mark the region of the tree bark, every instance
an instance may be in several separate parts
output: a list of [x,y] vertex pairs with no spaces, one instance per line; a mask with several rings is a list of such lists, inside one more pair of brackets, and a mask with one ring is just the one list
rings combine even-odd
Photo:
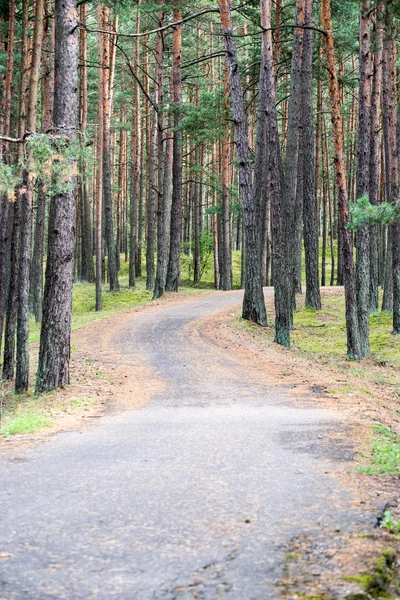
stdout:
[[[359,71],[358,136],[357,170],[356,175],[356,198],[358,199],[369,193],[370,178],[369,174],[371,138],[371,93],[372,59],[370,44],[370,16],[371,0],[360,0],[360,40]],[[370,244],[369,225],[365,224],[357,231],[356,240],[356,275],[359,329],[361,353],[361,357],[368,357],[370,353],[369,344],[369,317],[370,269]]]
[[233,27],[229,0],[219,0],[219,5],[225,50],[225,56],[228,69],[232,111],[239,170],[239,178],[240,196],[242,201],[245,232],[245,239],[247,263],[245,288],[242,312],[243,318],[263,326],[267,324],[265,304],[261,280],[260,257],[260,244],[257,219],[259,215],[258,207],[254,205],[252,183],[252,174],[249,155],[249,144],[248,133],[240,75],[235,42],[233,35]]
[[[317,191],[318,187],[315,183],[318,176],[314,164],[314,138],[313,115],[312,74],[312,58],[313,50],[311,29],[305,29],[303,35],[303,51],[301,85],[302,119],[303,193],[304,237],[306,288],[305,306],[317,310],[321,309],[321,303],[319,275],[319,248],[317,202]],[[309,28],[312,24],[312,0],[306,0],[304,25]],[[318,136],[316,141],[319,145]]]
[[229,100],[229,93],[228,72],[227,67],[225,64],[224,75],[224,96],[225,118],[224,131],[221,142],[221,182],[222,186],[221,203],[221,231],[222,235],[220,240],[221,248],[221,262],[219,266],[221,275],[220,280],[220,288],[226,291],[232,289],[231,264],[230,223],[229,174],[230,150],[230,126],[229,115],[230,111]]
[[[74,254],[76,183],[76,175],[71,175],[66,183],[70,189],[53,197],[50,205],[48,249],[44,298],[43,317],[40,340],[39,360],[36,384],[36,393],[52,390],[69,382],[70,336],[71,328],[72,294]],[[56,24],[55,69],[56,77],[55,84],[54,127],[58,134],[73,142],[76,136],[76,128],[78,121],[78,21],[77,0],[56,0],[55,11]],[[71,170],[73,173],[75,165],[71,163]]]
[[[136,283],[137,236],[138,226],[138,206],[140,198],[140,188],[141,148],[141,121],[140,88],[136,79],[134,86],[134,91],[132,123],[131,150],[132,159],[131,170],[130,204],[129,217],[130,228],[129,245],[129,287],[135,287]],[[140,42],[139,36],[137,37],[135,51],[135,77],[139,78]],[[136,33],[140,34],[140,0],[137,7],[136,24]]]
[[[103,195],[104,209],[105,231],[107,246],[108,271],[110,291],[119,291],[119,286],[115,249],[114,228],[113,223],[111,157],[111,113],[112,109],[111,90],[111,70],[113,66],[113,62],[111,56],[110,34],[104,34],[103,45],[103,59],[102,63],[103,71],[103,115],[104,119],[103,132]],[[102,12],[103,14],[103,29],[107,31],[111,31],[109,21],[109,10],[105,5]]]
[[331,108],[332,131],[334,142],[335,177],[338,194],[338,200],[340,219],[340,228],[342,241],[346,315],[347,345],[347,354],[349,359],[357,360],[361,359],[361,350],[358,324],[357,301],[351,234],[347,227],[349,220],[349,213],[344,161],[343,142],[343,123],[340,108],[340,96],[336,69],[332,28],[330,0],[321,0],[321,16],[322,26],[326,33],[324,37],[324,45],[328,75],[329,92]]
[[[397,47],[395,37],[390,33],[390,24],[388,23],[386,30],[386,38],[384,42],[384,64],[383,73],[384,89],[383,98],[384,118],[386,125],[384,129],[387,137],[386,146],[388,152],[386,156],[387,168],[386,170],[389,178],[388,187],[389,194],[387,201],[394,205],[398,202],[399,190],[397,135],[396,94],[396,82],[397,74],[396,61]],[[393,335],[400,335],[400,222],[394,222],[390,227],[390,235],[388,243],[388,254],[390,249],[389,243],[391,242],[392,264],[393,308]],[[388,256],[385,261],[388,262]],[[390,12],[387,16],[389,19]]]
[[[371,101],[371,124],[370,147],[369,186],[369,199],[372,204],[376,205],[379,201],[379,174],[380,168],[379,164],[380,150],[380,111],[382,95],[382,60],[384,27],[383,20],[384,0],[378,0],[376,9],[375,26],[375,46],[372,90]],[[375,223],[370,226],[370,275],[369,308],[371,313],[376,313],[378,308],[379,274],[378,267],[379,263],[378,240],[378,227]]]
[[[15,393],[23,393],[28,389],[29,383],[29,288],[31,257],[32,223],[33,197],[34,193],[33,186],[33,176],[29,171],[33,167],[31,153],[28,148],[27,157],[27,166],[23,174],[23,190],[20,195],[21,207],[21,223],[19,257],[19,270],[17,331],[16,366]],[[36,124],[38,93],[44,23],[44,0],[37,0],[35,10],[35,25],[34,29],[27,112],[27,131],[36,131]]]
[[149,165],[148,164],[149,173],[148,202],[147,209],[147,235],[146,258],[146,290],[153,292],[155,283],[155,268],[154,261],[155,243],[156,225],[155,221],[156,213],[156,167],[157,145],[157,113],[153,110],[151,125]]
[[290,86],[290,96],[288,110],[288,124],[287,131],[285,164],[283,192],[282,198],[286,233],[286,253],[285,266],[291,279],[290,300],[290,318],[291,324],[293,319],[292,313],[295,306],[294,274],[295,256],[295,235],[296,190],[299,142],[299,124],[301,93],[302,48],[305,0],[296,0],[296,24],[301,27],[294,29],[294,34],[291,69]]
[[[174,105],[173,113],[174,119],[173,160],[173,170],[171,218],[170,241],[170,250],[166,284],[166,290],[171,291],[178,291],[180,276],[180,237],[181,221],[182,199],[182,140],[181,123],[182,117],[181,113],[182,97],[182,48],[181,25],[175,25],[173,29],[172,65],[171,88],[171,100]],[[181,18],[181,13],[179,9],[175,7],[173,13],[173,20],[178,22]]]
[[[2,343],[4,319],[6,308],[6,304],[7,286],[5,285],[8,259],[9,242],[8,237],[10,228],[8,227],[9,221],[8,217],[10,202],[6,194],[0,194],[0,202],[1,206],[0,219],[0,281],[4,282],[0,287],[0,352]],[[12,80],[14,61],[15,14],[16,8],[15,0],[10,0],[9,9],[8,35],[7,44],[7,63],[4,90],[5,95],[4,100],[4,109],[3,126],[4,136],[9,136],[10,132],[11,109],[12,95]],[[8,163],[9,161],[7,144],[4,142],[1,159]]]
[[[97,151],[96,155],[97,161],[96,179],[95,212],[95,233],[96,271],[96,311],[102,311],[102,257],[103,253],[102,242],[103,199],[103,164],[104,114],[103,91],[104,86],[103,77],[103,68],[99,68],[98,75],[98,95],[97,112],[98,120],[97,143]],[[97,36],[98,61],[100,66],[103,64],[103,36],[100,31]],[[97,26],[99,30],[102,28],[102,9],[100,3],[97,8]]]
[[168,245],[168,237],[170,226],[171,181],[172,171],[173,147],[173,135],[168,131],[166,135],[163,176],[163,189],[162,202],[159,201],[158,207],[157,252],[157,266],[156,279],[153,298],[155,299],[161,297],[165,291],[165,287],[167,274],[169,248]]

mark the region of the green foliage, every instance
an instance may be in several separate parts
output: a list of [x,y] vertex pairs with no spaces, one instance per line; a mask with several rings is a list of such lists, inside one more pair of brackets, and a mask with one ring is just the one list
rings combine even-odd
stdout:
[[206,232],[201,233],[200,238],[200,280],[203,275],[213,251],[213,236],[212,232]]
[[400,203],[395,204],[383,203],[376,205],[370,203],[368,196],[363,196],[356,201],[350,208],[351,221],[348,226],[349,229],[356,231],[365,224],[376,224],[389,225],[400,218]]
[[183,108],[182,125],[183,130],[197,143],[204,142],[212,143],[222,138],[225,117],[224,113],[223,96],[222,87],[215,90],[201,92],[198,105],[191,103],[186,103]]
[[16,172],[15,166],[6,164],[2,161],[0,161],[0,192],[7,195],[10,200],[15,200],[15,188],[17,184],[18,180]]
[[400,520],[394,520],[394,519],[390,510],[385,510],[383,519],[381,523],[381,527],[386,529],[390,531],[391,533],[396,534],[400,533]]
[[44,185],[48,195],[57,195],[73,189],[74,185],[73,178],[79,175],[78,165],[85,165],[85,169],[91,169],[92,151],[90,147],[84,145],[78,137],[71,141],[63,138],[54,139],[52,135],[38,134],[28,138],[24,151],[24,157],[16,167],[0,162],[0,192],[5,193],[11,200],[15,199],[15,189],[22,184],[21,175],[23,171],[27,171],[29,180],[35,185],[40,180]]

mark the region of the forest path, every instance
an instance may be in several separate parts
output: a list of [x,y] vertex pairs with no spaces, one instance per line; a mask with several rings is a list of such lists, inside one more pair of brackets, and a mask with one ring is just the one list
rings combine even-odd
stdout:
[[112,317],[101,328],[99,323],[83,330],[81,336],[95,352],[108,330],[109,361],[125,362],[118,367],[135,370],[138,363],[144,363],[153,381],[150,403],[107,419],[99,426],[60,435],[53,441],[31,450],[18,462],[0,461],[0,504],[1,508],[0,537],[0,565],[0,599],[74,599],[164,600],[202,598],[209,600],[225,597],[237,600],[270,600],[281,596],[274,584],[284,573],[286,544],[295,536],[306,535],[325,543],[327,534],[355,529],[365,517],[353,508],[350,495],[334,472],[341,470],[343,455],[320,441],[345,428],[337,412],[298,404],[285,386],[268,386],[243,364],[234,347],[222,350],[202,334],[202,319],[230,307],[235,308],[241,300],[241,292],[198,296],[150,306],[143,311]]

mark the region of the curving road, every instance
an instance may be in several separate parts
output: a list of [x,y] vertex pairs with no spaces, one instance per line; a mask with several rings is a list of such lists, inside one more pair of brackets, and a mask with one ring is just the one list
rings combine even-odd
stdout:
[[[0,599],[164,600],[202,598],[209,600],[225,597],[234,600],[267,600],[280,597],[275,582],[282,576],[285,560],[285,546],[292,537],[304,533],[316,537],[330,530],[351,528],[359,516],[350,510],[350,499],[338,480],[325,472],[335,470],[335,457],[321,456],[317,442],[341,425],[335,412],[295,406],[286,389],[268,388],[252,379],[231,348],[218,353],[212,343],[201,336],[201,317],[240,303],[240,293],[206,295],[187,302],[167,303],[132,315],[127,327],[115,330],[114,346],[125,358],[128,366],[140,357],[151,364],[166,385],[145,407],[113,417],[97,427],[64,434],[30,452],[17,464],[2,457],[0,464]],[[110,319],[110,330],[119,319]]]

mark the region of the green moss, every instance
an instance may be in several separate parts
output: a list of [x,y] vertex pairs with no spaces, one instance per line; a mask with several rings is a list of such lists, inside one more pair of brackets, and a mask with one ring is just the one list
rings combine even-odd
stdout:
[[398,594],[400,591],[400,582],[397,562],[395,553],[389,549],[385,549],[380,557],[376,559],[370,572],[358,574],[358,575],[345,577],[345,581],[358,583],[372,598],[392,598],[392,592]]

